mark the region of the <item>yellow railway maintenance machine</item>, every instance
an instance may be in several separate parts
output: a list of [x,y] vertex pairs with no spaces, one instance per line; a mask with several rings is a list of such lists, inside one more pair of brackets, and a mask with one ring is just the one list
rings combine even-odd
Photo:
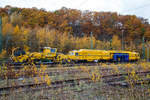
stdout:
[[27,50],[19,48],[16,48],[12,50],[12,57],[11,55],[12,61],[16,64],[24,64],[28,63],[43,64],[61,63],[66,63],[86,62],[102,62],[106,61],[119,62],[123,62],[136,61],[140,59],[139,53],[127,51],[123,51],[109,50],[108,51],[104,50],[100,50],[84,49],[70,51],[69,54],[65,55],[61,53],[57,53],[57,49],[55,48],[45,47],[43,48],[42,48],[41,52],[30,52]]
[[29,52],[24,50],[24,49],[17,47],[18,48],[14,48],[12,49],[12,53],[11,57],[10,57],[14,64],[20,64],[28,62],[30,52],[29,54]]
[[60,54],[59,57],[58,55],[59,59],[57,59],[57,50],[56,48],[45,47],[41,49],[41,52],[29,52],[25,50],[20,48],[16,48],[12,50],[12,55],[11,57],[15,65],[16,64],[30,63],[34,62],[32,63],[39,64],[47,64],[51,63],[58,62],[58,60],[60,60],[60,56],[62,58]]
[[102,62],[106,61],[117,62],[123,62],[136,61],[140,59],[139,53],[127,51],[117,51],[113,50],[115,51],[98,50],[82,49],[78,50],[76,50],[70,51],[68,55],[67,56],[67,57],[69,61],[80,62],[97,62],[102,61]]
[[30,57],[31,61],[32,61],[36,64],[50,64],[55,62],[56,61],[56,57],[57,49],[56,48],[44,47],[43,47],[40,52],[34,52],[30,53]]

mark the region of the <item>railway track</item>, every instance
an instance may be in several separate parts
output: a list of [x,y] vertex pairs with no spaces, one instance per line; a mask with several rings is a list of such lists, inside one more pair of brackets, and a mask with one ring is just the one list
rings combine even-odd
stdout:
[[[97,66],[102,64],[100,63],[80,63],[78,64],[44,64],[42,65],[49,67],[47,68],[52,68],[60,66],[64,67],[68,67],[81,66]],[[37,66],[35,67],[40,68],[41,65],[37,65],[33,64],[29,65],[16,65],[8,64],[4,64],[4,66],[7,66],[11,68],[18,69],[24,68],[24,66]]]
[[[92,78],[86,77],[84,78],[78,78],[74,79],[62,80],[53,81],[52,80],[51,85],[48,86],[45,82],[35,83],[28,84],[24,85],[11,86],[5,87],[1,87],[0,90],[0,94],[1,96],[5,95],[9,95],[11,92],[12,91],[16,93],[31,91],[39,91],[43,89],[55,89],[67,87],[73,87],[77,85],[80,85],[80,82],[83,81],[88,84],[92,82],[95,82],[90,79]],[[116,82],[124,80],[126,79],[124,77],[129,75],[129,73],[123,73],[121,74],[117,74],[103,75],[99,81],[101,81],[101,80],[106,84],[114,86],[120,85],[121,87],[121,84]],[[145,76],[150,74],[150,71],[142,71],[140,72],[135,72],[135,74],[141,76]],[[147,79],[147,83],[150,83],[150,79]],[[130,84],[126,84],[127,87]],[[140,84],[138,83],[140,82],[136,83],[134,84]]]
[[[80,73],[78,74],[82,73],[86,73],[88,72],[84,72],[84,70],[80,67],[68,67],[64,68],[65,67],[61,68],[53,68],[45,69],[47,70],[43,73],[38,72],[40,71],[36,72],[39,74],[37,74],[35,76],[33,72],[34,77],[35,77],[42,74],[52,76],[61,75],[65,73],[66,74],[71,74]],[[15,73],[13,75],[17,74],[18,73],[25,73],[21,75],[22,76],[16,77],[14,76],[13,78],[11,74],[7,76],[9,77],[6,78],[11,79],[16,79],[24,77],[25,78],[29,78],[30,76],[23,75],[27,72],[23,70],[15,70],[11,73]],[[106,68],[99,66],[88,66],[89,70],[89,72],[91,72],[96,69],[93,69],[93,68],[97,67],[98,69],[97,70],[100,72],[107,72],[113,70],[113,68]],[[3,79],[2,76],[1,79]]]
[[[4,63],[0,62],[0,65],[4,66],[3,65],[11,67],[17,69],[23,68],[25,66],[37,66],[35,67],[40,68],[41,65],[46,65],[48,67],[57,67],[58,66],[67,67],[82,66],[99,66],[103,64],[109,65],[113,63],[109,62],[105,62],[95,63],[94,62],[88,63],[75,63],[71,64],[71,63],[62,64],[54,63],[40,64],[17,64],[19,65],[15,64],[17,65],[10,63],[6,62]],[[120,63],[116,62],[116,63],[114,61],[114,64],[122,64],[130,63],[134,64],[132,63],[138,63],[136,62],[118,62]]]
[[[82,71],[83,72],[85,71],[83,70],[81,65],[81,67],[76,66],[75,68],[74,66],[68,67],[63,67],[59,68],[53,67],[54,68],[49,68],[49,65],[44,73],[45,74],[46,74],[50,76],[60,75],[64,73],[71,74],[75,73],[79,73],[79,75]],[[96,66],[90,65],[92,66],[85,66],[87,67],[91,70],[88,71],[90,72],[93,70],[91,69],[95,70],[96,69],[94,69],[95,67],[99,68],[97,69],[96,70],[98,70],[98,72],[100,72],[104,73],[102,72],[106,73],[110,71],[114,71],[115,69],[112,67],[103,67],[100,65],[94,65]],[[27,72],[23,70],[19,71],[18,69],[22,68],[20,66],[11,66],[8,68],[12,68],[16,69],[13,67],[20,67],[16,70],[12,72],[14,73],[23,73]],[[14,79],[23,77],[25,78],[28,78],[30,76],[25,77],[27,76],[19,76],[21,77],[17,77]],[[124,70],[124,71],[126,70],[121,67],[118,67],[118,70]],[[38,75],[40,75],[40,72],[38,72]],[[9,78],[7,79],[13,79],[11,78],[7,77]],[[22,66],[23,69],[24,66]],[[39,68],[41,67],[39,66],[38,66]],[[36,75],[35,75],[33,76],[38,76]],[[31,65],[30,67],[32,67]]]
[[[81,78],[79,79],[75,79],[63,80],[51,82],[51,85],[49,86],[44,82],[40,83],[36,83],[35,85],[35,83],[23,85],[13,86],[14,87],[9,86],[11,87],[6,87],[0,88],[0,96],[7,95],[9,95],[12,90],[16,92],[17,93],[31,91],[38,91],[44,89],[56,89],[65,87],[69,86],[71,87],[77,85],[79,85],[79,82],[82,81],[91,81],[90,78]],[[21,91],[17,91],[18,89],[22,89]]]

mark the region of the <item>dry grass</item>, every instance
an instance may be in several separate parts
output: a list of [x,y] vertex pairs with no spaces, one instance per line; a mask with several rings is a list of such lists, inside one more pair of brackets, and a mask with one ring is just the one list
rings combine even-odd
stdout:
[[[55,100],[84,100],[95,100],[99,99],[106,100],[110,99],[111,100],[121,99],[130,100],[137,100],[146,99],[150,97],[150,88],[149,84],[145,85],[144,85],[141,80],[141,85],[138,86],[134,84],[136,81],[145,79],[150,79],[150,75],[142,76],[137,75],[136,72],[139,71],[150,71],[150,63],[143,62],[141,63],[135,64],[137,63],[127,64],[105,64],[103,63],[99,65],[101,66],[82,66],[70,67],[64,68],[60,66],[55,68],[46,68],[48,67],[42,65],[40,69],[34,67],[29,69],[23,68],[25,69],[21,69],[17,75],[18,78],[14,79],[8,79],[6,72],[8,73],[9,72],[5,65],[0,69],[2,75],[6,76],[0,80],[0,86],[2,87],[10,85],[11,86],[24,84],[33,83],[44,82],[48,84],[46,85],[51,85],[52,81],[68,79],[73,79],[86,77],[90,78],[94,82],[88,84],[84,82],[80,82],[80,84],[74,87],[67,87],[55,90],[43,90],[36,92],[30,91],[27,93],[21,93],[17,94],[12,92],[10,96],[1,96],[1,99],[5,99],[20,100],[38,100],[45,99],[50,100],[48,99]],[[119,74],[120,73],[128,73],[128,76],[125,76],[125,80],[123,82],[130,84],[130,88],[123,88],[118,86],[116,87],[110,86],[103,82],[102,76],[105,75]],[[57,72],[56,74],[48,75],[47,73],[50,72]],[[103,70],[105,69],[110,69],[108,70]],[[15,76],[16,78],[16,74],[14,74]]]

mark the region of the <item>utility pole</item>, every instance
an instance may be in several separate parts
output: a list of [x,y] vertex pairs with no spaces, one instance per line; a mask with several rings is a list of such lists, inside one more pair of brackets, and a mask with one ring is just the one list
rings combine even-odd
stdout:
[[121,34],[121,49],[124,50],[124,44],[123,37],[124,31],[124,27],[121,21],[120,23],[119,21],[118,25],[120,26]]
[[2,17],[0,15],[0,54],[2,51]]
[[124,43],[123,34],[124,30],[122,28],[122,50],[124,50]]
[[112,39],[110,39],[110,50],[112,50]]
[[145,56],[145,39],[143,35],[142,40],[142,57],[144,60]]
[[144,28],[141,28],[142,38],[142,58],[145,59],[145,40],[144,36],[145,30]]
[[147,46],[147,62],[149,62],[149,46]]
[[93,49],[93,33],[91,32],[90,36],[91,34],[91,49]]

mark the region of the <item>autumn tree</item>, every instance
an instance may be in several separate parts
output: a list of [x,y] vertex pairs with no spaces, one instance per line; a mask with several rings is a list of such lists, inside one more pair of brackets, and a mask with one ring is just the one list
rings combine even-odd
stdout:
[[[32,8],[20,8],[7,6],[4,8],[0,8],[0,15],[2,16],[3,22],[2,28],[3,34],[3,48],[10,48],[18,46],[27,45],[32,48],[33,51],[38,50],[40,47],[47,46],[58,48],[59,52],[68,52],[68,50],[85,48],[90,49],[91,41],[90,33],[93,32],[93,42],[94,48],[99,49],[110,49],[110,41],[112,38],[112,49],[121,49],[121,39],[123,35],[124,45],[126,50],[130,50],[141,49],[142,37],[145,36],[145,42],[150,41],[150,26],[147,19],[135,16],[136,15],[120,15],[115,12],[106,12],[86,11],[82,11],[75,9],[66,8],[64,7],[58,10],[54,11],[47,11],[43,9],[38,9],[34,7]],[[144,29],[144,32],[141,30]]]
[[21,15],[16,13],[15,11],[12,15],[11,13],[10,19],[11,23],[15,26],[17,25],[21,26],[23,22],[22,16]]
[[117,35],[114,35],[112,39],[112,49],[116,50],[120,50],[122,45],[121,46],[121,42]]

